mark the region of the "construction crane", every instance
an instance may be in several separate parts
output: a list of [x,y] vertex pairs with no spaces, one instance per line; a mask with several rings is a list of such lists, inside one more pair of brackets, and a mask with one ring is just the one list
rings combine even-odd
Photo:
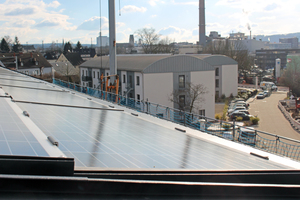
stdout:
[[[117,75],[113,75],[105,76],[104,77],[103,72],[100,77],[101,86],[101,90],[103,90],[103,85],[105,81],[105,90],[106,94],[105,99],[107,99],[107,94],[108,92],[113,93],[114,91],[116,95],[116,99],[115,102],[118,103],[118,99],[119,85],[119,76]],[[115,79],[113,83],[109,83],[109,80],[112,78],[110,77],[115,77]],[[106,78],[106,81],[103,80]]]

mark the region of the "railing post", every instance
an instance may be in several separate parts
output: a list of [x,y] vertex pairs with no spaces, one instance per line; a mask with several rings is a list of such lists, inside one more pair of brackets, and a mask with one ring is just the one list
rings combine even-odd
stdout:
[[232,139],[234,142],[235,134],[235,119],[233,119],[233,126]]
[[277,154],[278,150],[277,152],[278,148],[278,144],[279,138],[280,137],[276,136],[276,147],[275,151]]
[[184,119],[184,126],[186,126],[186,118],[185,111],[183,111]]

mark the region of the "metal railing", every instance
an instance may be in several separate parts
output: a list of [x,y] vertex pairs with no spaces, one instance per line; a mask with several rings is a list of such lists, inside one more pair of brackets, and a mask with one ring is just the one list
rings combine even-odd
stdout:
[[176,123],[220,137],[229,140],[252,146],[252,147],[272,153],[291,158],[295,160],[300,160],[300,141],[280,136],[246,127],[240,126],[234,122],[228,122],[211,118],[190,113],[149,102],[140,101],[100,90],[82,86],[55,79],[53,79],[53,83],[91,96],[127,107],[156,117]]

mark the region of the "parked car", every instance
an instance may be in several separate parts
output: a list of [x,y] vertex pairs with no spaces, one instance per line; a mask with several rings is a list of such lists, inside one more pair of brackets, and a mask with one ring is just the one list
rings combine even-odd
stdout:
[[244,121],[245,120],[250,120],[251,116],[252,118],[253,116],[242,112],[238,112],[236,113],[232,113],[232,115],[230,115],[230,119],[232,120],[237,118],[238,117],[242,117]]
[[264,99],[265,97],[264,93],[262,92],[261,92],[255,97],[258,99]]
[[229,115],[233,112],[237,110],[247,110],[246,107],[242,106],[239,106],[232,109],[229,109],[228,111],[228,115]]
[[237,98],[233,100],[229,103],[232,104],[233,104],[237,102],[238,101],[244,101],[244,99],[242,98]]
[[236,103],[229,106],[229,109],[239,106],[243,106],[247,108],[249,107],[249,103],[245,102],[236,102]]
[[229,104],[229,106],[232,106],[238,103],[247,103],[243,100],[238,100],[240,101],[236,101]]
[[234,114],[239,113],[241,113],[250,114],[248,110],[237,110],[233,112],[229,115],[229,117]]
[[263,92],[266,98],[267,97],[269,96],[269,92],[267,91],[263,91]]

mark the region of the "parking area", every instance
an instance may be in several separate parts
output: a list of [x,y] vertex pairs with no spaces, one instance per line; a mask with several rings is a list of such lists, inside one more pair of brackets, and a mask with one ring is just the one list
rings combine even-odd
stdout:
[[254,99],[254,101],[250,102],[250,104],[249,111],[251,115],[258,116],[260,119],[259,124],[255,126],[255,129],[282,136],[298,140],[300,140],[300,134],[292,128],[290,124],[285,118],[281,112],[278,107],[278,104],[279,100],[283,100],[286,96],[286,92],[273,92],[271,96],[263,99]]

